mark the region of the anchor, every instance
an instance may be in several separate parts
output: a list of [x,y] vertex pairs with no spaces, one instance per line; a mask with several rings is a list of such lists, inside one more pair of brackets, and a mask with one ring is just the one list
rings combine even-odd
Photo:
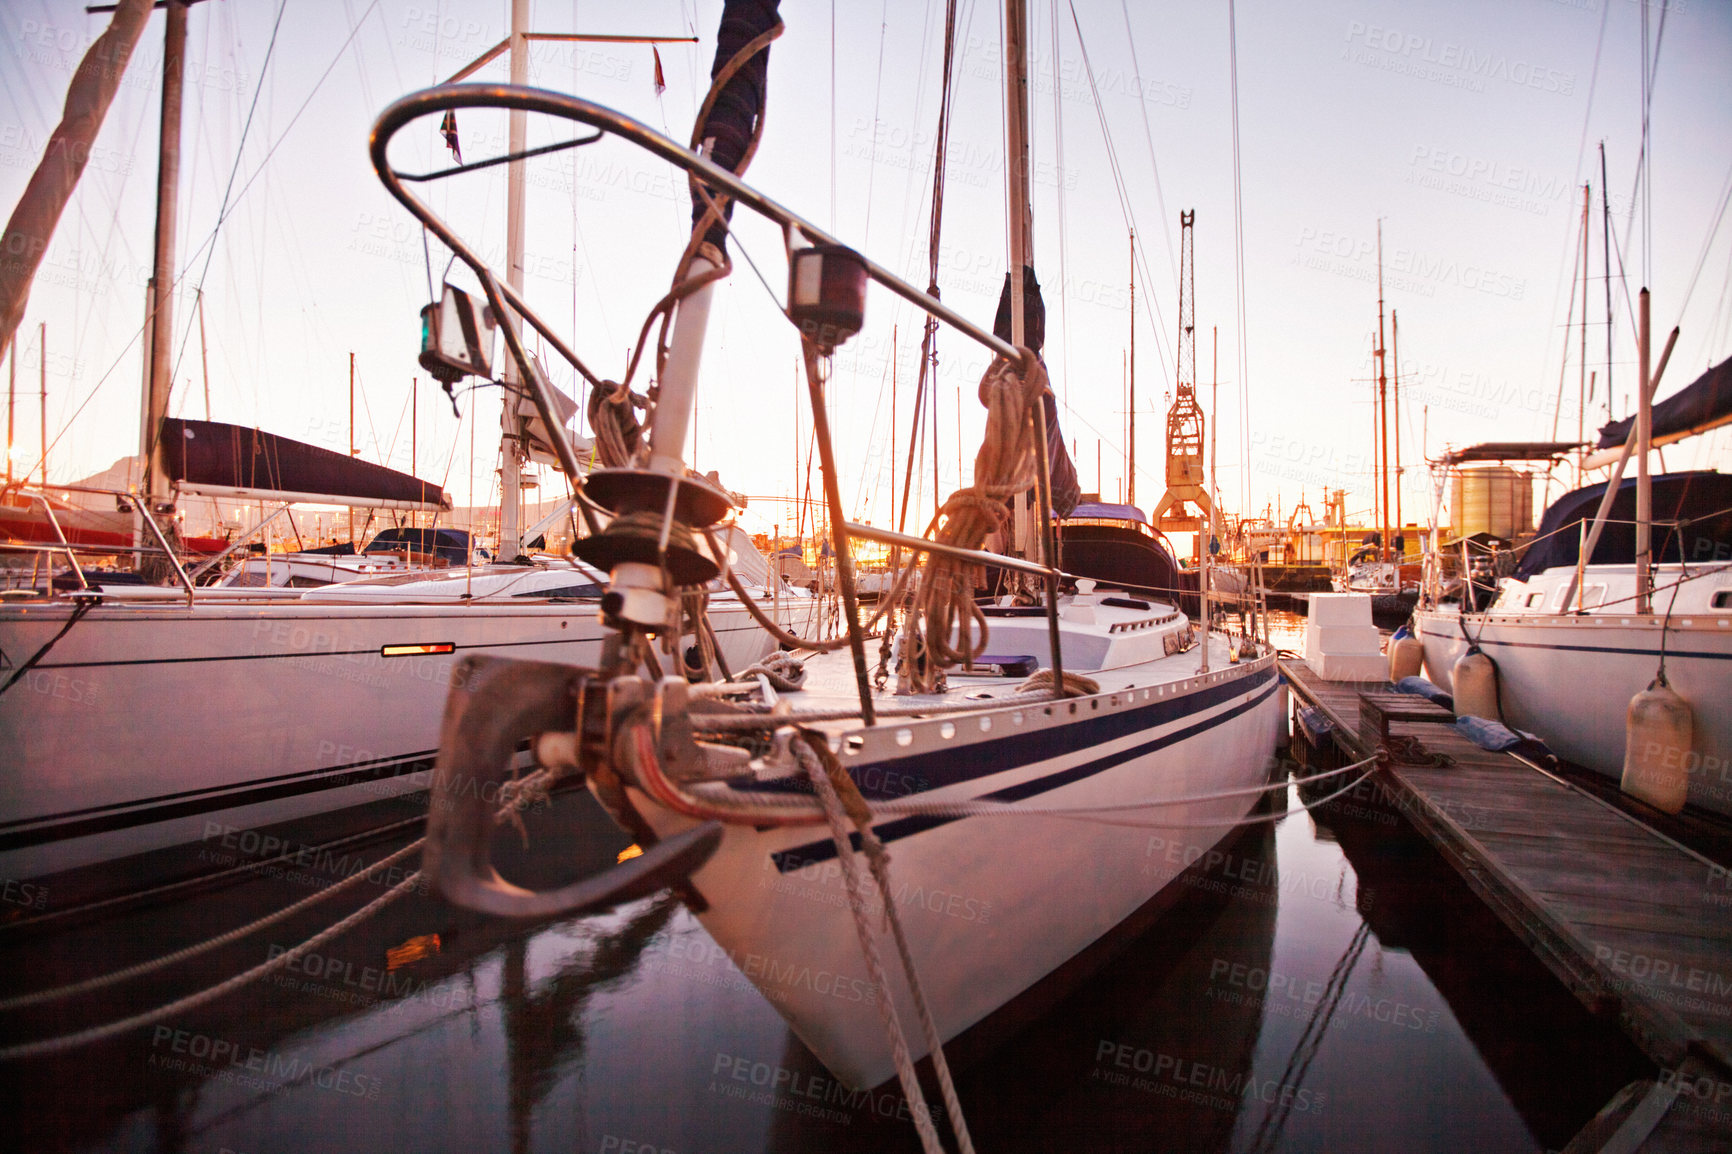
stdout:
[[543,662],[469,656],[459,663],[445,711],[431,791],[430,816],[423,868],[440,894],[461,907],[509,918],[543,918],[602,910],[682,883],[713,855],[722,837],[722,824],[710,820],[658,841],[632,813],[624,823],[644,847],[642,854],[592,876],[552,890],[535,892],[505,880],[491,862],[499,792],[515,779],[513,764],[522,741],[528,740],[549,768],[583,773],[598,798],[620,819],[610,793],[624,800],[610,766],[617,736],[659,715],[673,724],[653,734],[659,747],[692,749],[684,711],[665,699],[668,692],[683,694],[684,681],[671,677],[651,696],[643,679],[626,677],[603,681],[594,670]]

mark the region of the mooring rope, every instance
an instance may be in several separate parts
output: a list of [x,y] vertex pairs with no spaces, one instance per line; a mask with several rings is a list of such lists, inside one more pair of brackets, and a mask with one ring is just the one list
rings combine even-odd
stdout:
[[[189,1012],[280,971],[369,918],[405,894],[423,885],[423,872],[418,868],[382,895],[294,947],[228,979],[171,1002],[116,1021],[75,1032],[0,1048],[0,1062],[36,1057],[68,1051]],[[357,885],[380,866],[392,864],[425,845],[424,836],[366,870],[278,911],[214,938],[165,956],[78,983],[28,994],[0,1003],[0,1009],[10,1009],[53,1000],[101,988],[160,969],[249,935],[319,901]],[[556,775],[546,770],[538,770],[503,786],[501,796],[506,800],[494,814],[496,824],[515,819],[520,808],[546,797],[546,790]]]
[[0,1000],[0,1011],[16,1009],[86,993],[154,972],[229,944],[294,915],[325,899],[354,888],[381,868],[387,868],[412,853],[420,850],[426,841],[423,837],[338,883],[315,892],[307,897],[237,928],[168,954],[115,971],[78,982],[24,994]]
[[[869,827],[871,818],[847,774],[818,753],[829,753],[822,737],[804,733],[797,752],[828,822],[843,873],[850,910],[870,978],[877,992],[877,1004],[890,1046],[892,1060],[926,1154],[943,1154],[943,1147],[931,1118],[893,999],[886,969],[868,918],[862,882],[850,838],[849,820],[832,774],[847,782],[855,812],[854,819],[864,846],[876,845],[876,855],[868,850],[869,863],[881,893],[890,894],[883,847]],[[964,1154],[972,1154],[972,1148],[943,1056],[941,1043],[920,987],[893,902],[884,902],[885,914],[895,936],[904,970],[940,1080],[953,1126]]]
[[116,896],[43,913],[23,920],[0,924],[0,932],[34,929],[55,920],[88,915],[98,910],[159,899],[176,892],[213,887],[245,874],[254,873],[285,862],[310,852],[317,856],[353,842],[379,840],[404,827],[425,823],[426,817],[418,816],[368,829],[346,837],[289,850],[281,854],[145,889],[126,892]]

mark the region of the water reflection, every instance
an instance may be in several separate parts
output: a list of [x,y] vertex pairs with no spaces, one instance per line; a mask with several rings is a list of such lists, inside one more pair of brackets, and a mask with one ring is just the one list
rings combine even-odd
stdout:
[[[1158,919],[964,1037],[955,1049],[958,1084],[977,1146],[982,1152],[1071,1150],[1398,1151],[1559,1148],[1625,1082],[1649,1070],[1617,1032],[1587,1016],[1406,826],[1371,799],[1315,816],[1300,811],[1249,829],[1180,877]],[[666,894],[596,917],[524,927],[459,914],[432,897],[411,897],[333,945],[317,963],[173,1022],[168,1037],[150,1028],[61,1059],[31,1064],[7,1081],[14,1147],[231,1151],[416,1150],[900,1151],[919,1148],[896,1089],[853,1090],[834,1082],[679,902]],[[8,974],[96,972],[225,926],[306,891],[265,884],[0,950]],[[160,1001],[261,960],[271,941],[254,941],[64,1019],[68,1027]],[[562,800],[572,831],[595,821],[580,793]],[[266,936],[293,943],[321,924],[316,916]],[[387,969],[391,948],[422,941],[409,965]],[[8,1040],[56,1026],[5,1021]],[[1299,806],[1296,787],[1277,804]]]

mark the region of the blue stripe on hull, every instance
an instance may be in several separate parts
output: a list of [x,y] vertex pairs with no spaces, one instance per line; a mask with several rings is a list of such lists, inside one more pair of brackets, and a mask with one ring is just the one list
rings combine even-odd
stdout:
[[[1274,693],[1275,685],[1270,685],[1259,694],[1216,717],[1173,732],[1137,746],[984,795],[981,800],[1008,802],[1023,800],[1077,782],[1195,736],[1258,707]],[[823,840],[770,854],[779,873],[784,873],[837,857],[833,840]],[[923,815],[899,819],[874,828],[881,841],[886,843],[945,825],[961,818]],[[1005,771],[1019,766],[989,765],[967,773],[963,780]],[[1047,760],[1045,756],[1021,757],[1020,766]],[[1271,676],[1261,675],[1249,680],[1255,685],[1267,683]],[[1091,729],[1100,723],[1084,723],[1066,729]],[[850,840],[857,851],[861,846],[859,834],[852,834]],[[1180,716],[1200,711],[1205,705],[1183,711]],[[1040,744],[1028,739],[1022,748]],[[1138,715],[1145,710],[1127,711],[1128,715]],[[1242,693],[1244,688],[1235,684],[1231,687]],[[1079,744],[1099,744],[1094,740]],[[981,744],[1003,745],[997,742]]]
[[[1522,642],[1480,637],[1477,642],[1482,646],[1496,646],[1592,653],[1603,653],[1642,656],[1658,658],[1661,654],[1660,648],[1647,649],[1557,644],[1537,642]],[[1732,660],[1732,653],[1684,650],[1678,650],[1668,647],[1664,655],[1670,659],[1688,658],[1712,660]],[[1517,624],[1503,627],[1518,628],[1523,627]]]
[[[1017,767],[1053,759],[1156,728],[1225,702],[1271,682],[1277,675],[1273,668],[1184,695],[1033,733],[998,738],[967,746],[965,760],[953,749],[942,749],[874,763],[870,775],[856,774],[856,784],[866,799],[886,800],[952,786]],[[810,793],[810,785],[803,777],[760,783],[746,781],[733,784],[741,792]]]

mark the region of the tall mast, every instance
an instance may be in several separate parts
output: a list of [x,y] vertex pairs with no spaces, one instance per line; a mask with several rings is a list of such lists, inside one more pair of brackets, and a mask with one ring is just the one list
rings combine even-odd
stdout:
[[1380,560],[1387,563],[1390,555],[1390,545],[1388,520],[1390,511],[1388,465],[1387,381],[1385,363],[1383,269],[1381,257],[1381,223],[1379,219],[1377,231],[1379,329],[1376,355],[1377,363],[1377,402],[1379,425],[1379,468],[1382,496],[1379,526]]
[[1129,420],[1127,482],[1127,504],[1135,506],[1136,502],[1134,485],[1136,432],[1135,427],[1135,280],[1134,229],[1129,234],[1131,255],[1130,296],[1130,327],[1128,368],[1129,392],[1128,414]]
[[6,452],[6,476],[8,484],[12,482],[14,475],[14,434],[16,403],[16,340],[10,343],[10,363],[8,385],[7,429]]
[[[522,383],[514,357],[506,357],[501,419],[501,516],[496,559],[509,561],[521,553],[521,473],[524,459],[519,412]],[[514,160],[507,165],[507,231],[506,244],[507,278],[512,288],[521,293],[524,287],[524,221],[526,186],[524,161]],[[509,45],[509,80],[514,87],[526,84],[528,66],[526,34],[529,0],[512,0]],[[525,146],[527,112],[516,108],[508,114],[508,152],[519,155]],[[505,323],[521,336],[521,320],[513,309],[506,309]]]
[[931,378],[928,392],[930,419],[930,441],[932,453],[933,479],[933,489],[932,494],[935,520],[940,514],[943,500],[940,481],[941,454],[939,432],[938,384],[935,373]]
[[1210,422],[1209,485],[1210,502],[1208,519],[1199,531],[1199,597],[1203,628],[1199,672],[1209,672],[1209,637],[1212,626],[1211,599],[1211,569],[1213,558],[1209,545],[1213,538],[1216,507],[1214,503],[1215,476],[1215,409],[1218,396],[1218,327],[1212,326],[1212,373]]
[[[893,323],[891,369],[891,425],[889,441],[890,453],[890,513],[889,524],[895,526],[896,500],[895,474],[896,470],[896,439],[898,434],[897,415],[897,368],[898,326]],[[892,554],[893,558],[899,558],[899,549],[893,549]]]
[[1603,249],[1606,320],[1606,356],[1607,390],[1605,395],[1609,409],[1613,396],[1612,351],[1613,345],[1613,314],[1610,266],[1611,249],[1609,242],[1609,185],[1607,181],[1605,145],[1602,139],[1599,146],[1602,171]]
[[1024,270],[1032,250],[1032,224],[1027,185],[1028,174],[1026,12],[1024,0],[1005,0],[1006,69],[1007,197],[1011,274],[1010,320],[1013,346],[1022,347],[1026,344]]
[[144,474],[143,491],[151,498],[167,497],[169,489],[160,443],[160,430],[166,415],[171,384],[171,366],[176,213],[182,113],[182,98],[187,14],[187,0],[166,0],[165,9],[166,22],[159,138],[159,156],[153,272],[147,287],[147,335],[146,378],[139,444]]
[[1212,374],[1210,424],[1209,475],[1209,493],[1210,499],[1209,532],[1214,536],[1218,520],[1218,493],[1216,471],[1218,436],[1218,326],[1212,326]]
[[[418,455],[418,378],[412,377],[411,392],[411,475],[418,477],[417,459]],[[411,526],[418,526],[418,511],[411,511]],[[424,496],[424,489],[418,486],[418,490]]]
[[40,421],[42,486],[46,487],[48,483],[47,395],[46,370],[46,322],[40,322],[39,329],[40,372]]
[[[349,357],[349,444],[348,455],[353,460],[357,455],[355,436],[355,352],[350,352]],[[350,542],[354,542],[354,507],[350,506],[348,513],[348,525]]]
[[[1006,158],[1007,227],[1010,253],[1010,316],[1011,344],[1019,348],[1025,347],[1028,339],[1025,330],[1025,268],[1032,252],[1032,224],[1028,192],[1028,121],[1026,23],[1026,0],[1005,0]],[[1026,557],[1034,557],[1039,533],[1033,532],[1025,495],[1015,497],[1015,551]],[[1043,523],[1049,515],[1042,509],[1038,517]]]
[[1644,615],[1651,612],[1651,480],[1649,468],[1649,451],[1651,446],[1650,343],[1650,293],[1645,286],[1640,290],[1638,304],[1638,407],[1636,417],[1637,444],[1636,537],[1635,546],[1637,613]]
[[[1403,530],[1400,437],[1399,383],[1399,346],[1398,313],[1391,310],[1391,331],[1393,372],[1392,401],[1393,405],[1394,443],[1395,509],[1394,532],[1397,537],[1402,537]],[[1400,565],[1405,548],[1404,541],[1402,551],[1396,555],[1396,563]]]
[[1577,440],[1577,487],[1581,487],[1586,453],[1585,438],[1585,408],[1587,397],[1586,347],[1587,341],[1587,296],[1589,285],[1589,269],[1591,185],[1583,183],[1581,287],[1583,304],[1580,333],[1578,423]]

